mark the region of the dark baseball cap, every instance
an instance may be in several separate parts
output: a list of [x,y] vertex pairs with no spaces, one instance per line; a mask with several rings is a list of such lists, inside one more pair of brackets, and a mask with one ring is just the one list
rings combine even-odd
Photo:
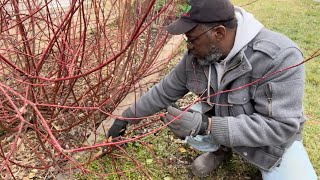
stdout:
[[199,24],[206,24],[224,22],[229,21],[235,18],[234,7],[229,0],[190,0],[187,2],[191,8],[179,18],[175,21],[170,24],[166,27],[167,31],[171,34],[176,35],[185,33],[191,30]]

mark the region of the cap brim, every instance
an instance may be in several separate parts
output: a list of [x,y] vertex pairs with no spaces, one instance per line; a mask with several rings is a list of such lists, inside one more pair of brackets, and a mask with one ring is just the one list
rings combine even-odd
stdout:
[[166,25],[166,29],[170,34],[175,35],[183,34],[193,29],[198,23],[188,22],[184,21],[184,20],[180,18],[178,19],[167,26]]

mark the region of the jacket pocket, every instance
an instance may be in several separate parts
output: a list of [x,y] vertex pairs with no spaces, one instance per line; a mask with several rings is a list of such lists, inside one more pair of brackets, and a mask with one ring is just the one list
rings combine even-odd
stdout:
[[286,148],[284,148],[277,146],[264,146],[262,147],[234,147],[234,151],[237,153],[242,157],[261,169],[265,170],[269,170],[278,165],[281,161],[282,157],[285,152]]
[[268,113],[269,117],[270,115],[274,118],[288,118],[290,117],[299,118],[303,116],[303,109],[302,105],[303,95],[303,91],[304,83],[303,79],[299,79],[295,80],[282,82],[270,82],[268,83],[266,89],[265,87],[266,93],[269,99],[270,98],[267,103],[268,103],[268,111],[272,111]]
[[245,114],[250,115],[254,113],[254,108],[252,102],[252,98],[255,90],[255,86],[248,86],[243,89],[231,92],[228,95],[229,111],[230,115],[235,116],[237,116],[241,114]]

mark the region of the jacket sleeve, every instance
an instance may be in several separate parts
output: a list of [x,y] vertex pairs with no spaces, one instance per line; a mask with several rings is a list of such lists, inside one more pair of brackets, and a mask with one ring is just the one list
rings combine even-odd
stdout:
[[154,86],[149,90],[135,102],[130,106],[130,108],[137,118],[142,117],[149,116],[160,111],[161,110],[168,107],[168,106],[182,97],[187,93],[188,93],[188,89],[186,87],[187,76],[186,75],[186,63],[188,56],[186,53],[185,55],[170,73],[165,76],[159,83]]
[[[259,83],[257,86],[253,101],[254,113],[250,115],[242,114],[235,117],[230,116],[224,117],[212,117],[213,121],[212,126],[212,133],[211,138],[215,143],[225,145],[231,147],[241,146],[252,147],[257,147],[275,145],[281,145],[286,144],[292,140],[301,130],[304,120],[302,103],[304,88],[304,77],[305,79],[304,64],[290,69],[288,69],[273,75]],[[265,75],[269,74],[302,62],[303,58],[302,54],[296,47],[289,47],[278,54],[278,56],[271,62],[266,71]]]

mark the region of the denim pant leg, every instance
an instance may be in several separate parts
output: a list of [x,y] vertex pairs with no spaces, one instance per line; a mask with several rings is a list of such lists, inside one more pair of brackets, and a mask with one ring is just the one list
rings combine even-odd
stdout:
[[317,180],[317,176],[313,167],[310,161],[307,153],[303,145],[302,141],[295,141],[287,151],[284,155],[280,165],[281,166],[273,168],[271,171],[267,171],[261,170],[263,179],[266,180]]

